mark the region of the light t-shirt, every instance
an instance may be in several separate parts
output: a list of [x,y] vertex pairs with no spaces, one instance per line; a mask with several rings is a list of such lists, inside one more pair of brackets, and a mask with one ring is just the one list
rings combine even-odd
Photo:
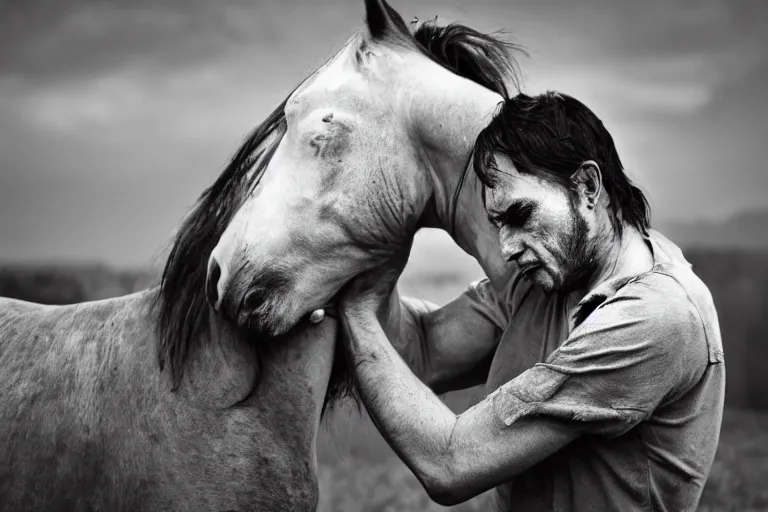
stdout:
[[546,294],[527,280],[514,278],[502,293],[496,293],[486,279],[474,283],[455,303],[495,323],[503,332],[485,386],[499,419],[509,426],[522,418],[540,416],[557,419],[585,434],[558,452],[494,491],[499,511],[695,511],[712,464],[718,442],[724,402],[725,372],[719,325],[711,294],[675,245],[656,231],[650,231],[648,240],[654,256],[654,267],[648,272],[603,283],[580,300],[574,309],[567,306],[568,297]]

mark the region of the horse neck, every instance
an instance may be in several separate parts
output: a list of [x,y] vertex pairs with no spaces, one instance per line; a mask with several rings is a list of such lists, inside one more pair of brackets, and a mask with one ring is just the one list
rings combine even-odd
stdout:
[[179,391],[191,400],[218,409],[223,409],[243,400],[253,388],[256,381],[258,370],[258,360],[252,345],[248,343],[241,332],[232,325],[222,320],[209,310],[206,323],[198,332],[199,338],[188,357]]
[[[260,418],[279,418],[295,427],[295,433],[305,441],[314,442],[330,377],[338,325],[331,319],[318,326],[309,324],[298,326],[285,335],[269,340],[255,340],[249,335],[211,312],[208,316],[208,327],[201,330],[199,342],[188,360],[180,389],[191,401],[213,409],[224,409],[237,404],[252,406]],[[263,343],[258,349],[257,343]]]
[[[434,76],[427,81],[431,86],[411,87],[412,92],[408,100],[415,125],[427,157],[432,184],[433,199],[422,223],[423,227],[433,227],[445,230],[462,249],[476,259],[495,286],[503,286],[505,266],[498,248],[498,236],[487,218],[482,199],[482,184],[469,166],[471,153],[478,134],[488,125],[502,100],[501,96],[471,81],[452,74],[432,63],[436,69],[428,69]],[[454,192],[461,187],[458,201],[454,202]]]

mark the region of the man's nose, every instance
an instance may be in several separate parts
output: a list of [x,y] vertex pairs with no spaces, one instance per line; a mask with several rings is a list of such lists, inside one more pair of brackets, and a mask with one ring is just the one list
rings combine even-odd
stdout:
[[517,260],[524,253],[525,247],[521,240],[517,237],[506,235],[508,236],[501,235],[501,250],[503,258],[507,261],[512,262]]

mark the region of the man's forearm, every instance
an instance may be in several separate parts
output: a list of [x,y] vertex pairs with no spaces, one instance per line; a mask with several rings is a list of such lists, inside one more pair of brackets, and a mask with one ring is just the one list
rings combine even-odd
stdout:
[[429,381],[430,373],[428,337],[424,323],[424,318],[429,312],[436,310],[438,306],[425,300],[402,296],[395,289],[390,296],[386,310],[380,312],[379,317],[381,327],[394,348],[413,373],[428,385],[432,385]]
[[388,339],[380,324],[373,316],[346,323],[348,347],[354,362],[362,399],[372,419],[381,433],[392,447],[417,476],[428,491],[440,488],[443,473],[450,463],[450,438],[457,417],[434,393],[413,374]]

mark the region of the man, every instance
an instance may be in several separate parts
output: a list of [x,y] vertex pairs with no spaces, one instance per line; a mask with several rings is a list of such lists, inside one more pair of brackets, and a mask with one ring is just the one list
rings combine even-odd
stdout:
[[[379,430],[439,504],[453,505],[494,487],[499,510],[618,510],[695,510],[716,452],[723,406],[725,374],[718,321],[711,296],[676,246],[649,227],[649,208],[643,193],[626,177],[612,139],[600,120],[585,105],[566,95],[549,93],[538,97],[519,96],[506,100],[489,126],[476,139],[474,169],[484,185],[488,219],[497,226],[502,255],[517,268],[503,293],[495,292],[486,279],[473,284],[465,293],[441,308],[410,300],[397,323],[376,316],[387,297],[379,276],[360,276],[345,291],[340,306],[349,352],[355,364],[362,399]],[[485,381],[489,397],[457,417],[430,389],[449,389]],[[482,364],[493,353],[492,365]]]

